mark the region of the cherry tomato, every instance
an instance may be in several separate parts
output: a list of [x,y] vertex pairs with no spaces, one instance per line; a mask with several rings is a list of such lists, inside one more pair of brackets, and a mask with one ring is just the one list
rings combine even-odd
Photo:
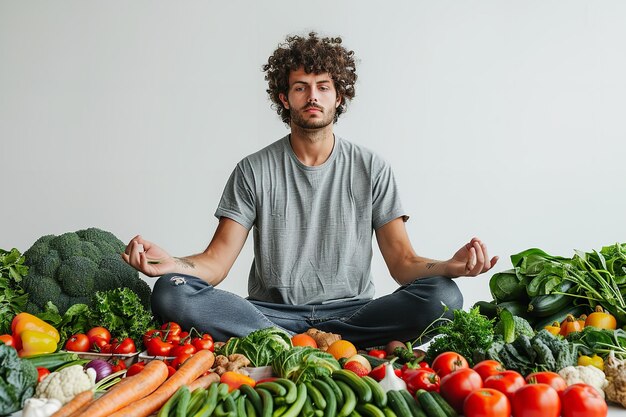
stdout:
[[511,411],[511,406],[509,401],[503,393],[497,390],[489,388],[481,388],[470,393],[465,399],[463,407],[463,413],[465,417],[510,417]]
[[178,356],[177,356],[172,360],[171,365],[174,369],[179,369],[180,366],[188,359],[192,356],[192,354],[186,353],[182,353]]
[[458,369],[440,379],[440,393],[449,404],[460,414],[463,412],[463,403],[466,397],[473,391],[483,387],[483,382],[479,374],[471,368],[464,368]]
[[528,384],[540,383],[544,383],[551,386],[556,390],[559,395],[567,388],[567,382],[558,374],[554,372],[546,371],[540,371],[542,372],[537,372],[527,375],[525,379]]
[[467,360],[461,355],[455,352],[443,352],[436,357],[431,364],[431,368],[442,378],[447,375],[456,370],[460,369],[469,368]]
[[413,395],[420,389],[423,389],[427,391],[439,391],[440,381],[440,377],[431,369],[422,368],[418,369],[408,370],[402,375],[402,379],[406,382],[408,391]]
[[102,327],[92,327],[87,333],[88,339],[89,337],[90,344],[94,344],[96,338],[102,339],[109,343],[111,339],[111,335],[110,333],[106,328]]
[[88,336],[84,334],[75,334],[68,339],[65,344],[65,349],[69,351],[84,352],[89,352],[90,344]]
[[495,360],[484,360],[477,363],[472,369],[479,373],[484,382],[489,376],[497,374],[505,370],[501,363]]
[[177,357],[184,353],[186,353],[192,355],[196,353],[196,349],[194,345],[190,344],[180,344],[175,346],[174,346],[170,352],[170,356],[175,356]]
[[130,338],[126,338],[113,345],[112,353],[117,354],[128,354],[135,353],[136,351],[136,347],[134,341]]
[[2,342],[8,346],[14,347],[15,349],[16,342],[15,344],[15,340],[12,335],[8,334],[2,334],[4,335],[0,335],[0,342]]
[[603,417],[607,416],[608,410],[607,403],[595,388],[587,384],[577,383],[566,388],[563,392],[561,398],[562,407],[561,412],[562,417]]
[[174,346],[172,344],[165,341],[158,337],[155,337],[148,340],[146,344],[146,348],[148,355],[153,356],[166,356],[164,357],[170,356],[171,351]]
[[514,393],[518,389],[526,384],[524,377],[516,371],[509,370],[490,376],[484,382],[484,388],[491,388],[499,391],[503,393],[507,396],[508,400],[512,402]]
[[378,358],[383,359],[385,359],[387,355],[385,350],[377,349],[373,349],[368,351],[368,355]]
[[37,367],[38,377],[37,382],[40,383],[44,378],[50,374],[50,372],[47,368],[43,367]]
[[212,336],[208,334],[204,334],[200,337],[198,337],[191,339],[191,344],[195,347],[197,351],[201,350],[205,350],[214,351],[214,342]]
[[148,346],[148,341],[153,338],[158,338],[162,339],[164,334],[163,330],[157,329],[150,329],[145,332],[143,336],[143,342],[144,346]]
[[110,365],[111,363],[112,371],[113,373],[117,372],[121,370],[126,369],[126,365],[124,361],[124,360],[118,358],[114,358],[109,361]]
[[176,343],[182,338],[181,334],[182,330],[181,326],[177,323],[173,322],[168,322],[161,325],[161,330],[164,332],[165,340],[169,342]]
[[145,362],[137,362],[129,367],[126,373],[126,377],[129,377],[137,374],[141,372],[145,366]]
[[538,383],[536,384],[527,384],[518,389],[514,395],[512,405],[512,411],[513,417],[556,417],[560,416],[561,404],[558,394],[554,388],[546,384]]

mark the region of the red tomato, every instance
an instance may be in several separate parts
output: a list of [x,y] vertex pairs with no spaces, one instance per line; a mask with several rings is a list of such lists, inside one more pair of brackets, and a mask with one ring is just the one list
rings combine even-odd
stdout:
[[180,340],[182,336],[181,334],[182,330],[181,326],[177,323],[173,322],[168,322],[161,325],[161,329],[164,333],[165,340],[169,342],[176,343]]
[[578,383],[567,387],[561,395],[561,401],[562,405],[561,414],[564,417],[603,417],[607,416],[608,410],[607,403],[597,390],[593,387],[586,384]]
[[88,336],[84,334],[75,334],[68,339],[65,344],[65,349],[69,351],[84,352],[89,352],[90,344]]
[[407,383],[407,389],[413,396],[419,388],[428,391],[439,391],[440,381],[440,377],[431,369],[422,368],[418,369],[411,369],[402,374],[402,379]]
[[129,377],[137,374],[141,372],[145,366],[145,362],[137,362],[129,367],[126,373],[126,377]]
[[524,377],[516,371],[508,370],[489,377],[484,381],[484,387],[494,389],[503,393],[507,396],[508,400],[512,402],[514,394],[518,389],[526,384]]
[[205,350],[214,351],[214,342],[212,336],[208,334],[204,334],[200,337],[198,337],[191,339],[191,344],[195,347],[197,351],[201,350]]
[[170,353],[174,346],[172,344],[165,341],[157,337],[155,337],[148,340],[146,347],[148,355],[153,356],[166,356],[164,357],[170,356]]
[[513,396],[512,408],[513,417],[556,417],[560,416],[561,404],[557,390],[546,384],[539,383],[535,384],[527,384],[518,389]]
[[456,370],[442,378],[440,382],[440,393],[449,404],[460,414],[463,412],[463,403],[466,397],[473,391],[483,387],[483,383],[479,374],[475,371],[469,368],[463,368]]
[[450,373],[459,369],[469,368],[468,362],[464,357],[459,354],[455,352],[443,352],[436,357],[431,364],[431,368],[442,378]]
[[186,353],[192,355],[196,353],[196,349],[194,345],[190,344],[181,344],[174,346],[170,352],[170,356],[179,356],[184,353]]
[[87,333],[88,339],[89,337],[90,344],[94,344],[96,338],[102,339],[109,343],[111,339],[111,335],[110,333],[106,328],[102,327],[92,327]]
[[2,334],[4,335],[0,335],[0,342],[2,342],[8,346],[14,347],[15,349],[16,342],[15,344],[15,340],[12,335],[8,334]]
[[117,372],[121,370],[126,369],[126,365],[124,361],[118,358],[114,358],[109,361],[110,365],[111,363],[112,371],[113,373]]
[[94,337],[90,339],[90,351],[95,352],[101,352],[103,347],[107,345],[111,346],[110,345],[110,343],[103,338],[99,337]]
[[44,378],[50,374],[50,372],[47,368],[43,367],[37,367],[38,377],[37,382],[40,383]]
[[556,390],[559,395],[567,388],[567,384],[565,380],[558,374],[554,372],[546,371],[537,372],[527,375],[525,379],[528,384],[535,383],[543,383],[547,384],[551,386]]
[[387,355],[385,350],[377,349],[373,349],[368,351],[368,355],[378,358],[383,359],[385,359]]
[[473,369],[478,373],[484,381],[490,376],[497,374],[505,370],[501,363],[495,360],[484,360],[474,365]]
[[463,407],[463,413],[465,417],[510,417],[511,411],[511,406],[509,401],[505,395],[499,391],[489,388],[481,388],[470,393],[465,399]]
[[136,351],[136,347],[134,341],[130,338],[126,338],[121,341],[117,343],[113,346],[112,352],[116,354],[128,354],[135,353]]
[[177,370],[184,362],[192,356],[192,354],[186,353],[182,353],[178,356],[177,356],[172,360],[171,365],[173,368]]
[[150,329],[145,332],[143,336],[143,342],[144,346],[148,346],[148,341],[153,338],[158,338],[162,339],[164,334],[163,330],[157,329]]

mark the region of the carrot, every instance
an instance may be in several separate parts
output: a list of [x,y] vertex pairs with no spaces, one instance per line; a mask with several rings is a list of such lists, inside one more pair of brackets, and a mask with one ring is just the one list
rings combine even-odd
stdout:
[[109,417],[146,417],[152,414],[161,408],[174,393],[183,385],[188,385],[210,369],[213,365],[215,357],[211,351],[207,350],[200,350],[183,363],[179,369],[165,382],[155,391],[146,397],[132,404],[126,406],[114,414]]
[[112,414],[128,405],[141,399],[152,393],[167,379],[168,373],[167,367],[163,361],[155,360],[148,363],[141,372],[128,378],[124,383],[108,392],[95,401],[77,417],[108,417]]
[[77,417],[91,405],[95,400],[95,398],[92,398],[91,400],[86,403],[72,414],[68,417]]
[[51,417],[68,417],[87,404],[92,400],[94,396],[94,392],[90,389],[78,394],[71,400],[54,413]]
[[188,387],[191,392],[198,388],[207,388],[214,382],[220,382],[220,376],[213,372],[208,374],[200,377],[188,384]]

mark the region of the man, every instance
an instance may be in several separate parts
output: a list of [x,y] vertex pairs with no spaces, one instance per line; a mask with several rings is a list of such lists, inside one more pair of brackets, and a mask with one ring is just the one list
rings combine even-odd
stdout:
[[[388,164],[369,150],[334,135],[332,127],[353,97],[356,74],[353,53],[342,46],[340,38],[321,38],[311,32],[308,37],[292,36],[276,49],[264,67],[269,95],[282,119],[290,128],[290,134],[242,160],[232,173],[215,214],[220,223],[205,252],[182,258],[172,257],[157,246],[139,236],[133,238],[122,255],[125,261],[148,276],[161,276],[154,286],[152,305],[155,316],[162,321],[177,321],[183,326],[210,332],[218,340],[244,335],[259,328],[278,326],[292,333],[304,332],[310,327],[337,333],[361,347],[380,345],[393,339],[412,340],[443,312],[442,302],[451,309],[462,308],[462,295],[451,278],[477,275],[489,270],[498,258],[489,259],[486,246],[475,237],[446,261],[436,261],[416,255],[410,243],[404,223],[408,218],[401,206],[393,174]],[[252,229],[254,237],[254,258],[249,276],[247,299],[216,288],[227,275]],[[371,273],[372,237],[373,231],[390,274],[401,285],[394,293],[375,299]]]

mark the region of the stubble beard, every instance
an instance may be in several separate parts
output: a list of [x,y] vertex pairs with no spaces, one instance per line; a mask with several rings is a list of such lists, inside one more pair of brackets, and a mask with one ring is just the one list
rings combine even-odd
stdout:
[[302,116],[300,111],[308,108],[311,106],[306,106],[300,110],[296,110],[290,107],[290,114],[291,122],[298,127],[302,129],[309,130],[315,130],[324,128],[328,126],[334,122],[335,112],[336,114],[336,110],[333,106],[328,111],[318,106],[312,106],[320,109],[321,113],[323,117],[321,118],[306,119]]

